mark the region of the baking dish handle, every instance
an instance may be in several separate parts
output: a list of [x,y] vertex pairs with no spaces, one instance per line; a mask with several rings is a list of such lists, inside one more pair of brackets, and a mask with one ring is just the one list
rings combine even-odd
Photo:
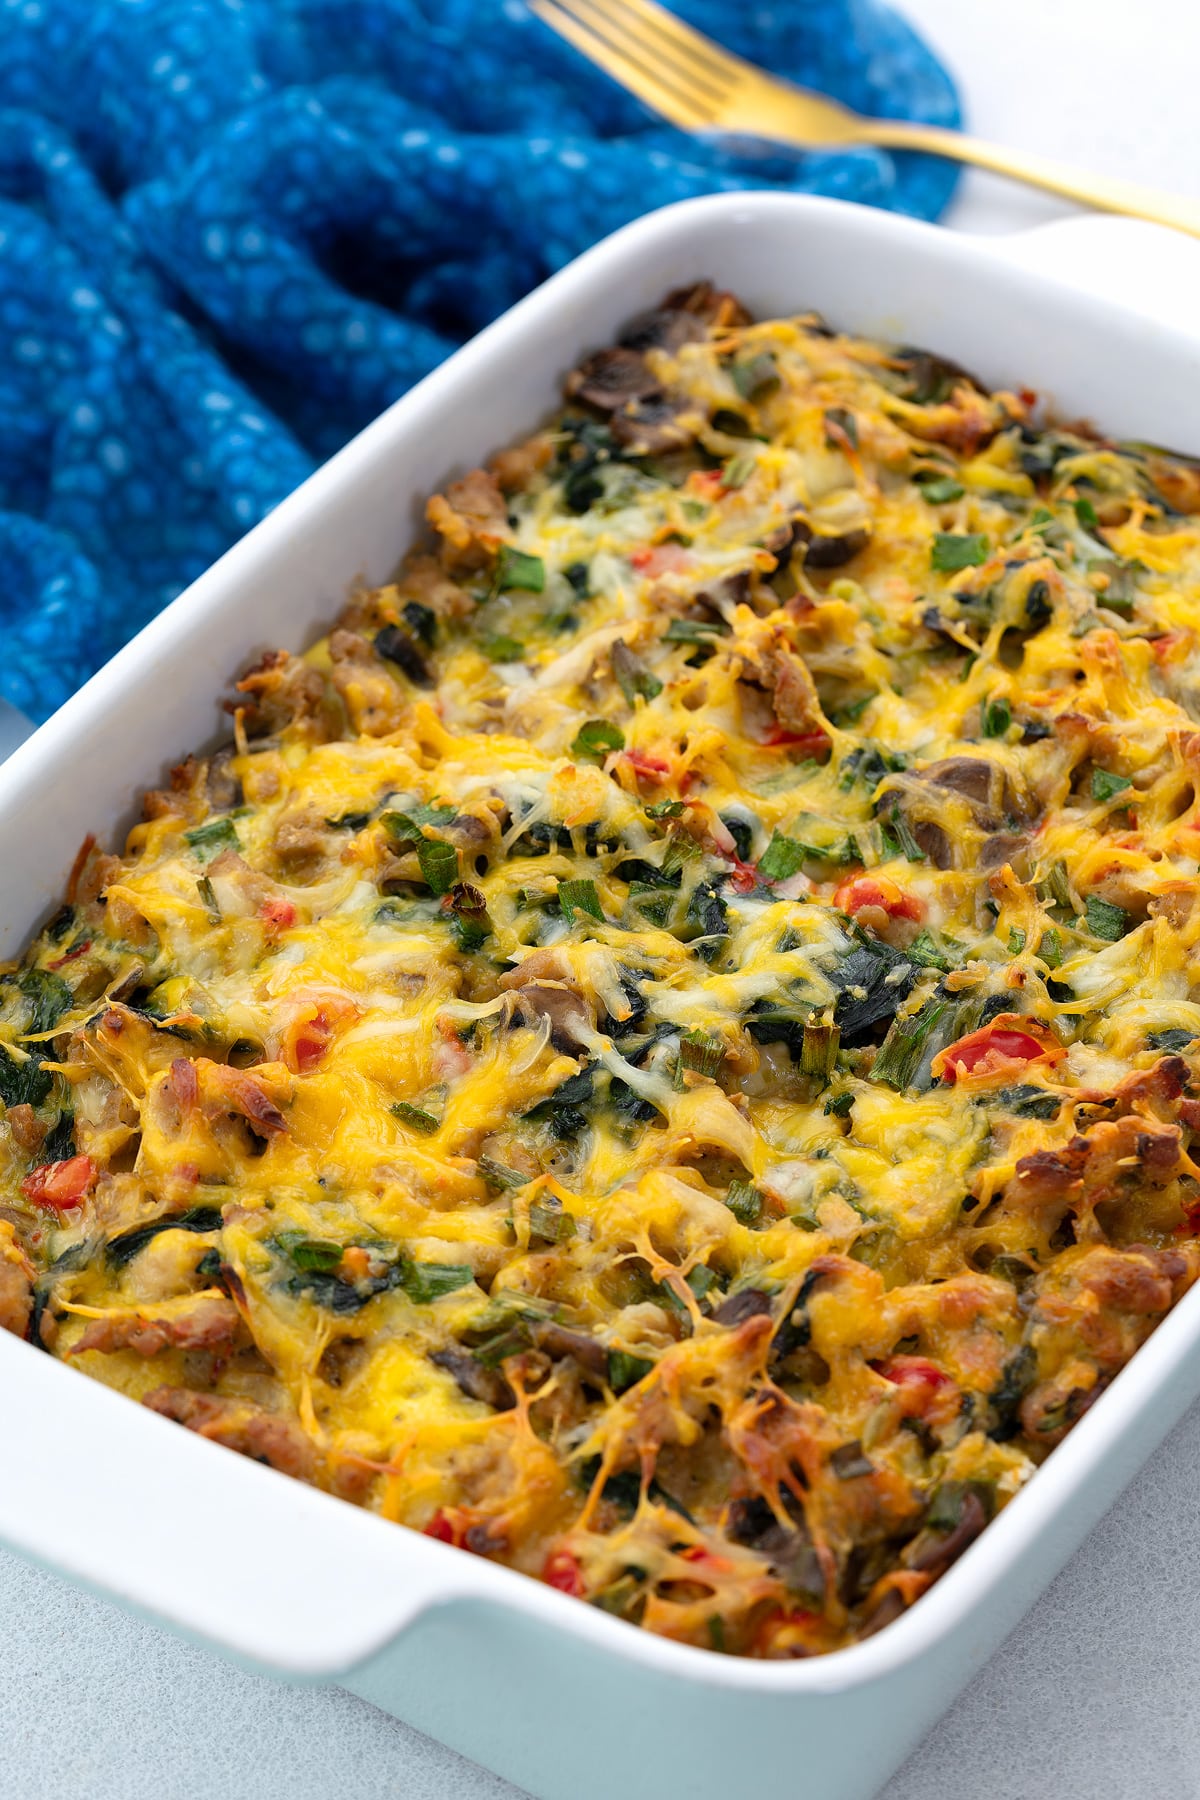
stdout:
[[988,246],[1005,260],[1139,312],[1149,321],[1195,336],[1200,327],[1194,294],[1200,281],[1200,242],[1181,233],[1144,221],[1092,214],[1079,214],[987,240]]
[[[4,1395],[4,1443],[0,1469],[0,1540],[13,1549],[247,1664],[300,1679],[330,1680],[365,1662],[433,1606],[477,1596],[489,1585],[491,1566],[214,1445],[0,1331],[0,1390]],[[65,1454],[46,1457],[48,1419]]]

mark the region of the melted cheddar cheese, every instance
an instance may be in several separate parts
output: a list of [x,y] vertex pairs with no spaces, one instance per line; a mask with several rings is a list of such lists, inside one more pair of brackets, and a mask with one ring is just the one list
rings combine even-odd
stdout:
[[951,1565],[1117,1373],[1200,1270],[1195,1163],[1200,749],[1200,475],[1181,458],[1035,422],[1032,395],[988,392],[937,357],[837,336],[811,316],[754,324],[730,296],[703,286],[679,294],[573,373],[561,417],[429,501],[430,536],[385,588],[354,594],[338,627],[302,655],[271,654],[238,683],[231,744],[177,768],[117,857],[85,845],[62,908],[0,984],[0,1323],[204,1436],[679,1640],[765,1658],[829,1651],[886,1625]]

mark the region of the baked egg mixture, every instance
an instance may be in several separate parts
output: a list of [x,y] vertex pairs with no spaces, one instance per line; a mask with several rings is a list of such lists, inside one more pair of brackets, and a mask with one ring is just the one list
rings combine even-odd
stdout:
[[302,655],[271,653],[237,683],[230,745],[177,766],[118,856],[84,845],[62,907],[0,981],[0,1324],[185,1428],[416,1530],[511,1566],[652,1632],[731,1654],[801,1658],[867,1637],[908,1608],[965,1550],[1102,1392],[1200,1271],[1196,1063],[1200,736],[1200,471],[1184,458],[1039,421],[1029,392],[991,392],[937,356],[838,335],[813,316],[754,323],[734,298],[703,284],[674,294],[568,377],[566,409],[542,431],[429,500],[429,535],[387,587],[354,593],[337,627]]

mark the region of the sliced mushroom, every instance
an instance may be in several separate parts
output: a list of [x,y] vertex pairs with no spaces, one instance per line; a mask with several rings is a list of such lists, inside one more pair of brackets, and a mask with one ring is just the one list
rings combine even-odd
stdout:
[[805,567],[812,569],[825,570],[843,566],[865,549],[870,539],[869,531],[857,529],[841,535],[814,534],[807,542],[804,555]]
[[1024,878],[1022,871],[1027,873],[1030,842],[1028,834],[1021,833],[1000,832],[989,835],[984,841],[979,852],[979,866],[984,869],[995,869],[1010,863],[1019,877]]
[[611,425],[613,436],[633,455],[661,454],[684,446],[692,441],[694,433],[685,422],[685,410],[663,393],[657,392],[635,400],[612,414]]
[[736,1326],[744,1323],[746,1319],[757,1316],[770,1316],[772,1309],[769,1296],[760,1290],[746,1289],[727,1298],[712,1314],[714,1322],[727,1326]]
[[595,1017],[589,1002],[566,979],[569,973],[552,948],[535,951],[517,967],[501,977],[499,983],[501,989],[512,993],[518,1010],[527,1022],[535,1025],[545,1019],[550,1021],[552,1041],[556,1047],[570,1052],[585,1042],[595,1029]]
[[512,1388],[499,1372],[488,1368],[467,1351],[454,1348],[448,1348],[431,1354],[430,1361],[451,1375],[462,1393],[499,1411],[509,1411],[516,1403]]
[[551,1321],[532,1324],[531,1331],[536,1346],[554,1361],[570,1355],[585,1372],[603,1381],[608,1378],[608,1351],[606,1346],[586,1333],[575,1331]]
[[975,1493],[969,1491],[964,1495],[958,1521],[948,1533],[924,1531],[914,1540],[905,1559],[909,1567],[915,1570],[936,1575],[943,1573],[984,1530],[988,1522],[987,1514],[981,1501]]
[[661,385],[641,355],[632,350],[617,346],[598,351],[583,361],[566,379],[565,390],[568,397],[581,400],[601,411],[614,412],[630,403],[661,395]]
[[672,355],[687,342],[702,340],[707,334],[704,322],[696,313],[677,307],[664,306],[638,314],[621,332],[619,342],[622,347],[640,353],[652,348],[659,348]]

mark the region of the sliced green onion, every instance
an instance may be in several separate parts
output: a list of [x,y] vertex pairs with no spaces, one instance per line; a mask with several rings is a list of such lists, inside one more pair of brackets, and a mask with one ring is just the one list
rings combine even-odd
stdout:
[[332,1241],[315,1239],[298,1230],[284,1230],[277,1234],[274,1241],[299,1271],[310,1273],[330,1273],[341,1263],[345,1247]]
[[389,810],[381,814],[380,822],[396,845],[416,844],[420,841],[424,827],[428,825],[438,826],[448,823],[455,817],[457,810],[454,806],[423,802],[405,812]]
[[775,357],[769,352],[761,352],[734,363],[730,372],[735,387],[742,398],[755,402],[777,390],[782,383]]
[[1078,497],[1074,503],[1074,509],[1077,520],[1081,526],[1088,530],[1096,528],[1099,523],[1097,512],[1091,500],[1086,497]]
[[1092,771],[1091,790],[1093,799],[1104,803],[1132,786],[1130,779],[1103,769],[1097,768]]
[[636,913],[657,928],[664,928],[671,913],[674,895],[650,884],[633,883],[630,888],[630,903]]
[[757,466],[757,459],[752,455],[743,453],[730,459],[725,464],[722,471],[721,486],[729,492],[741,488],[754,472]]
[[1053,928],[1044,932],[1039,942],[1037,953],[1043,962],[1051,969],[1060,968],[1063,958],[1061,933]]
[[489,1186],[501,1191],[518,1189],[528,1184],[532,1177],[509,1167],[490,1157],[483,1155],[477,1159],[478,1172]]
[[1011,955],[1015,956],[1019,954],[1025,949],[1027,938],[1026,932],[1020,928],[1012,928],[1009,933],[1008,942],[1008,948]]
[[560,910],[568,924],[573,924],[577,915],[582,914],[603,922],[604,914],[594,880],[584,878],[559,881],[557,891]]
[[599,719],[585,721],[571,745],[571,752],[574,756],[602,762],[610,751],[618,751],[624,748],[625,738],[623,731],[611,722]]
[[985,702],[982,711],[982,724],[984,736],[990,738],[1000,738],[1007,732],[1012,720],[1011,706],[1007,698],[998,697],[994,700]]
[[956,966],[952,953],[961,951],[963,946],[953,939],[943,938],[941,945],[937,944],[928,929],[923,929],[906,949],[904,953],[908,960],[922,967],[931,967],[947,973]]
[[871,1069],[871,1079],[884,1082],[899,1091],[904,1091],[911,1083],[920,1065],[925,1046],[935,1026],[946,1010],[948,1001],[929,1001],[916,1014],[894,1020],[876,1056]]
[[524,655],[524,645],[513,637],[500,634],[486,637],[482,642],[482,648],[488,659],[495,663],[506,663],[520,661]]
[[674,643],[706,644],[711,636],[728,633],[730,627],[722,620],[707,620],[673,619],[664,634],[664,641]]
[[623,640],[617,640],[612,647],[611,662],[613,673],[628,704],[632,706],[638,696],[650,701],[661,693],[663,685],[645,666]]
[[850,411],[841,407],[826,408],[824,416],[826,443],[832,448],[839,449],[843,447],[837,434],[841,433],[853,449],[857,450],[859,446],[859,436],[856,416]]
[[840,709],[836,716],[836,722],[843,727],[857,723],[877,695],[873,692]]
[[1042,885],[1047,899],[1052,903],[1064,908],[1070,909],[1072,905],[1069,881],[1065,865],[1062,861],[1057,861],[1050,866]]
[[682,1074],[684,1070],[715,1079],[726,1056],[726,1046],[721,1038],[701,1032],[691,1032],[680,1039],[677,1068],[677,1085],[682,1088]]
[[1123,909],[1092,894],[1086,900],[1086,922],[1088,930],[1095,936],[1105,941],[1116,942],[1128,932],[1131,923],[1129,914]]
[[840,1042],[840,1028],[837,1024],[810,1022],[804,1026],[801,1054],[801,1072],[816,1077],[827,1083],[834,1070]]
[[945,572],[954,572],[986,562],[990,547],[986,534],[948,534],[940,533],[935,535],[931,550],[931,565],[934,570]]
[[738,1222],[748,1227],[755,1227],[761,1218],[763,1201],[760,1191],[752,1184],[742,1181],[734,1181],[730,1185],[726,1195],[725,1203]]
[[190,847],[200,852],[207,858],[213,857],[221,850],[228,848],[236,851],[240,849],[240,842],[235,825],[230,817],[223,817],[207,821],[199,826],[188,830],[184,833],[185,839]]
[[389,1109],[398,1120],[424,1135],[434,1135],[440,1128],[440,1122],[436,1115],[410,1102],[397,1100]]
[[201,899],[204,904],[209,923],[215,926],[221,923],[222,917],[218,901],[210,878],[206,875],[198,879],[196,884]]
[[564,1243],[574,1237],[577,1228],[575,1218],[563,1209],[561,1202],[552,1196],[532,1203],[529,1209],[529,1225],[532,1233],[549,1243]]
[[608,1352],[608,1382],[614,1393],[620,1394],[643,1379],[653,1371],[653,1362],[628,1352],[614,1349]]
[[474,1282],[474,1271],[470,1266],[406,1261],[403,1267],[402,1286],[411,1299],[418,1304],[427,1304]]
[[920,482],[922,496],[929,503],[935,505],[950,503],[962,497],[965,491],[961,483],[951,477],[939,477]]
[[922,862],[926,860],[925,854],[913,835],[905,817],[898,807],[894,807],[885,824],[880,825],[886,848],[912,862]]
[[545,585],[545,567],[541,557],[525,553],[505,544],[499,551],[492,587],[496,593],[513,590],[543,593]]
[[648,804],[644,809],[646,816],[652,820],[660,820],[666,818],[676,818],[681,816],[685,810],[685,802],[678,800],[664,800]]
[[458,879],[458,852],[453,845],[443,840],[422,838],[417,847],[417,854],[422,876],[427,885],[436,896],[448,893]]

